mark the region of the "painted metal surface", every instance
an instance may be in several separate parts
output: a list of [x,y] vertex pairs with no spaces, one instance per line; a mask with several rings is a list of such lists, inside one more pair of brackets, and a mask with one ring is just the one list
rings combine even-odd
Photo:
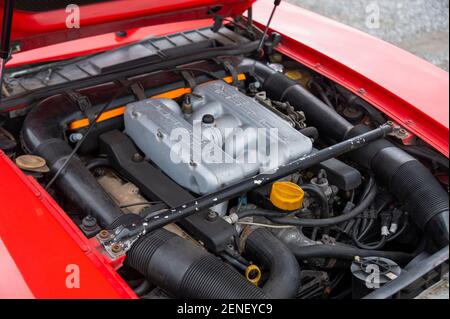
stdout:
[[[26,177],[0,150],[0,298],[135,298],[134,294],[109,263],[84,236],[67,215],[32,177]],[[79,268],[79,289],[76,279],[70,276],[76,273],[75,267]]]
[[[66,24],[66,20],[74,22],[72,18],[75,11],[63,9],[39,12],[34,12],[14,10],[12,30],[10,37],[11,44],[23,51],[81,38],[117,31],[121,31],[139,27],[206,18],[212,18],[211,9],[219,16],[234,16],[240,14],[248,8],[255,0],[175,0],[153,1],[131,0],[115,0],[113,1],[104,1],[79,7],[79,27],[73,23]],[[3,4],[4,0],[0,4],[0,11]]]
[[[433,146],[445,156],[449,157],[449,73],[405,51],[383,41],[332,20],[287,3],[281,3],[271,25],[272,29],[284,35],[283,43],[277,48],[283,53],[313,69],[349,89],[385,113],[408,130]],[[254,4],[254,20],[260,23],[266,23],[273,1],[261,0]]]
[[161,25],[151,26],[127,30],[125,36],[118,36],[115,32],[69,41],[14,54],[5,67],[16,67],[29,64],[50,61],[55,61],[93,54],[120,47],[121,46],[137,42],[150,37],[157,37],[177,33],[188,30],[200,28],[208,26],[212,24],[212,19],[202,19],[196,20],[170,23]]

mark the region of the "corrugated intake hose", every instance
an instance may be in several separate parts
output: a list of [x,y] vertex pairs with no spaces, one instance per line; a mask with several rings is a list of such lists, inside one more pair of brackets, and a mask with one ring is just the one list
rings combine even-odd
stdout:
[[[52,174],[56,172],[65,160],[67,156],[71,153],[72,149],[64,139],[64,125],[72,120],[79,111],[72,102],[61,96],[58,105],[54,103],[50,103],[50,100],[45,100],[33,108],[27,116],[24,122],[21,136],[24,147],[30,152],[44,158],[47,162]],[[62,194],[68,202],[79,209],[80,212],[94,216],[104,228],[123,214],[119,207],[117,207],[101,187],[93,176],[85,167],[81,161],[75,155],[55,182],[56,187]]]
[[263,287],[264,292],[271,298],[278,299],[295,298],[300,285],[300,267],[295,257],[289,249],[282,242],[266,229],[260,228],[255,230],[246,238],[244,250],[246,255],[259,263],[271,273]]
[[[428,169],[416,159],[397,147],[384,138],[373,143],[350,154],[357,163],[373,171],[377,179],[386,185],[394,196],[409,209],[412,219],[415,223],[434,243],[439,248],[447,246],[449,242],[449,202],[448,195]],[[247,72],[253,75],[262,83],[262,87],[267,93],[270,98],[282,101],[287,101],[298,110],[304,111],[309,124],[317,128],[322,136],[327,136],[338,141],[359,134],[370,129],[363,126],[354,126],[296,82],[282,74],[259,62],[249,59],[243,59],[239,67],[241,72]]]
[[127,254],[125,264],[140,272],[151,282],[179,298],[198,299],[263,299],[267,298],[265,293],[259,288],[247,281],[245,277],[200,247],[164,229],[158,229],[135,242]]
[[[371,144],[352,155],[352,158],[365,167],[371,169],[377,177],[396,197],[400,202],[404,204],[412,219],[434,242],[439,248],[447,246],[449,242],[449,198],[446,192],[436,179],[425,166],[416,159],[388,141],[381,140]],[[347,136],[348,138],[369,130],[366,126],[358,125],[353,128]]]

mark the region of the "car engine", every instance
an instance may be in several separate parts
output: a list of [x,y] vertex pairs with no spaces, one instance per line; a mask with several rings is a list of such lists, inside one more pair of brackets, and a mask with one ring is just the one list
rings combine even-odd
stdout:
[[[197,194],[206,194],[237,182],[242,179],[289,163],[312,152],[312,141],[293,128],[285,121],[269,110],[263,107],[253,99],[240,92],[236,88],[221,81],[204,83],[196,87],[192,94],[187,96],[188,102],[185,101],[182,109],[174,100],[150,99],[127,105],[124,117],[126,133],[145,154],[151,160],[169,176],[179,184]],[[181,135],[184,128],[188,141],[178,141],[173,136],[178,130]],[[258,128],[262,137],[258,141]],[[194,134],[195,126],[200,133]],[[278,149],[271,150],[271,146]]]
[[[120,275],[140,298],[268,298],[335,299],[360,298],[383,292],[366,285],[372,274],[370,264],[380,269],[379,286],[386,286],[432,254],[448,247],[448,159],[364,100],[333,81],[274,50],[279,39],[275,36],[268,39],[261,52],[255,52],[258,44],[254,33],[229,25],[213,31],[205,28],[166,37],[148,39],[143,42],[54,66],[39,66],[35,71],[13,70],[5,75],[8,111],[0,113],[0,146],[25,174],[33,176],[61,206],[86,237],[97,243],[99,251],[117,268]],[[422,279],[422,287],[437,281],[448,268],[445,262],[441,269]],[[411,288],[402,292],[404,298],[415,296],[420,288]],[[47,82],[42,80],[51,67],[53,74]],[[14,108],[19,103],[27,107]]]

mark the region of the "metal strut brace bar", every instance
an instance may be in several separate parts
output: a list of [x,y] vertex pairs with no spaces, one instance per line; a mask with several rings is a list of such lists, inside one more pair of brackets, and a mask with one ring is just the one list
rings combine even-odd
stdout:
[[303,157],[289,164],[279,167],[275,172],[259,174],[253,177],[247,178],[236,184],[224,188],[218,191],[198,198],[173,209],[162,212],[147,219],[142,223],[137,225],[124,227],[119,227],[115,233],[114,240],[115,242],[149,232],[185,218],[205,209],[207,209],[220,203],[236,197],[261,186],[274,182],[291,174],[297,171],[309,168],[317,164],[363,147],[374,141],[384,137],[392,131],[392,126],[388,125],[383,125],[378,128],[368,132]]

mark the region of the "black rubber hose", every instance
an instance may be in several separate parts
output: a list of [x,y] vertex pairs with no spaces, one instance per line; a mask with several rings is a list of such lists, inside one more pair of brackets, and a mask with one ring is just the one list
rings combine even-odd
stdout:
[[298,260],[301,261],[310,258],[333,258],[353,261],[357,257],[382,257],[390,259],[402,265],[406,264],[413,259],[414,255],[401,252],[397,252],[373,250],[366,250],[348,246],[334,245],[315,245],[307,246],[289,245],[289,248]]
[[188,299],[263,299],[267,298],[266,294],[259,288],[252,284],[243,276],[231,267],[199,246],[164,229],[159,229],[148,234],[136,241],[128,252],[125,260],[125,264],[140,272],[152,283],[165,290],[177,297]]
[[[370,168],[377,177],[379,181],[386,185],[399,201],[405,205],[405,210],[408,211],[414,223],[428,235],[439,248],[447,246],[449,242],[449,198],[447,193],[436,179],[425,166],[412,156],[395,146],[387,140],[381,140],[364,147],[361,152],[351,153],[352,158],[365,167]],[[356,135],[369,130],[367,127],[360,125],[353,128],[346,137],[348,137]]]
[[366,197],[353,209],[349,212],[338,216],[324,219],[319,219],[287,218],[278,218],[268,217],[272,222],[285,225],[289,225],[303,227],[326,227],[336,225],[350,220],[358,216],[368,208],[375,198],[377,194],[377,189],[376,184],[368,183],[367,187],[371,187]]
[[270,271],[270,275],[262,288],[268,297],[278,299],[295,298],[297,292],[300,285],[300,268],[295,257],[289,249],[282,242],[266,229],[262,228],[255,229],[246,239],[244,250],[245,254]]
[[88,170],[92,170],[97,168],[100,167],[109,167],[111,166],[108,159],[106,158],[95,158],[86,163],[86,165],[85,165]]
[[[446,192],[427,168],[417,160],[385,139],[371,143],[366,147],[353,152],[352,157],[357,163],[373,171],[376,177],[384,183],[400,202],[407,205],[411,212],[411,218],[415,223],[435,244],[439,248],[447,246],[449,242],[449,198]],[[315,126],[321,134],[338,141],[359,134],[370,129],[363,126],[354,126],[312,94],[296,82],[282,74],[259,62],[249,59],[243,59],[239,66],[242,70],[255,76],[262,84],[262,89],[266,91],[270,98],[282,101],[287,101],[297,109],[304,112],[309,124]]]
[[256,217],[254,216],[270,218],[273,217],[277,217],[286,215],[286,213],[280,211],[272,210],[268,210],[260,208],[257,208],[253,209],[241,210],[237,212],[236,213],[236,214],[240,220],[241,219],[248,217]]
[[352,235],[352,239],[354,243],[355,243],[357,247],[362,249],[371,250],[383,249],[387,242],[387,236],[382,236],[381,240],[378,242],[374,244],[367,244],[360,242],[355,233],[353,231]]
[[244,71],[247,71],[255,76],[262,85],[263,90],[265,90],[270,98],[281,101],[287,101],[293,106],[302,111],[304,111],[309,124],[317,128],[324,136],[337,137],[343,138],[354,126],[342,117],[338,115],[335,110],[329,107],[323,102],[293,80],[263,64],[254,60],[248,59],[243,59],[239,67]]
[[[72,150],[68,143],[64,139],[65,124],[73,120],[79,111],[75,105],[62,96],[61,97],[58,105],[47,102],[50,100],[45,100],[33,108],[27,116],[24,122],[21,134],[23,145],[29,152],[43,157],[46,161],[50,169],[50,174],[55,174]],[[94,177],[78,158],[74,157],[69,163],[55,183],[57,189],[62,193],[66,200],[76,207],[84,214],[94,216],[104,228],[123,214],[119,207],[115,204],[98,183]]]
[[145,294],[149,292],[149,291],[152,287],[148,280],[144,279],[137,287],[133,289],[133,290],[137,296],[141,297],[145,295]]
[[315,142],[319,137],[319,133],[317,129],[318,128],[312,127],[305,127],[307,128],[300,129],[299,132],[304,135],[314,140]]
[[324,193],[317,185],[311,184],[303,184],[299,186],[305,191],[314,197],[320,202],[321,208],[321,212],[320,217],[323,219],[327,218],[330,216],[328,200],[327,196]]
[[310,87],[311,88],[316,91],[320,96],[322,100],[326,105],[335,110],[335,107],[331,102],[325,92],[321,85],[314,81],[310,81],[309,83]]
[[428,160],[434,165],[438,165],[443,167],[444,168],[449,169],[449,160],[443,156],[439,154],[438,153],[426,148],[417,146],[409,146],[398,144],[395,145],[400,148],[406,152],[412,155]]

